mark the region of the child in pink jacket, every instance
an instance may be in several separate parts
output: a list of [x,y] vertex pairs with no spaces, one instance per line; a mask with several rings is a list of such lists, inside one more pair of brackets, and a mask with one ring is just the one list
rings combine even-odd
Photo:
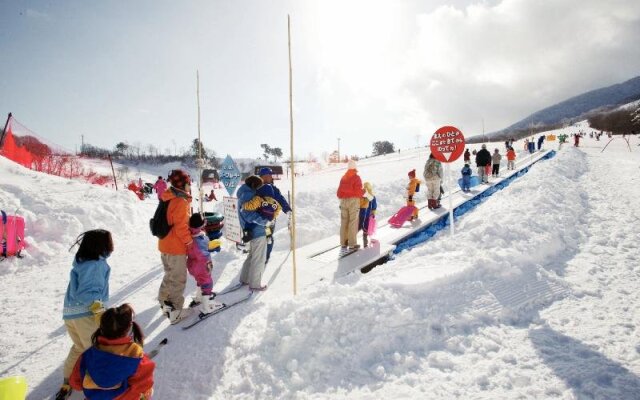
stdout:
[[200,213],[194,213],[190,218],[189,223],[190,231],[194,242],[188,247],[187,262],[187,269],[197,282],[198,290],[193,305],[199,304],[199,308],[202,313],[207,314],[221,307],[222,304],[214,301],[215,295],[212,291],[213,285],[213,281],[211,275],[212,263],[208,247],[209,240],[204,230],[205,222]]

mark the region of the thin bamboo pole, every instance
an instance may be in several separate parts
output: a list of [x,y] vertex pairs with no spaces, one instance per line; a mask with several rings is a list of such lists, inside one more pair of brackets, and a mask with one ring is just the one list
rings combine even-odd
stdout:
[[203,201],[202,178],[202,167],[203,163],[201,150],[202,150],[201,130],[200,119],[200,107],[199,84],[199,72],[197,69],[197,118],[198,140],[198,152],[197,169],[198,173],[199,207],[199,211],[202,215],[203,211]]
[[296,257],[296,226],[295,209],[295,174],[294,151],[293,116],[292,97],[292,72],[291,47],[290,16],[287,14],[288,42],[289,79],[289,98],[290,120],[290,151],[291,173],[291,212],[292,216],[291,239],[291,245],[293,269],[293,291],[294,297],[297,293],[297,280]]

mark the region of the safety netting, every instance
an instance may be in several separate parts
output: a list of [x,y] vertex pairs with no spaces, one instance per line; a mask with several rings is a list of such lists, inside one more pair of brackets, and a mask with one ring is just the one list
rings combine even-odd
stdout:
[[33,170],[67,178],[80,179],[88,181],[95,184],[104,185],[113,180],[111,177],[95,173],[89,168],[85,168],[78,157],[71,152],[39,136],[18,121],[10,115],[3,136],[0,140],[0,155],[28,168]]

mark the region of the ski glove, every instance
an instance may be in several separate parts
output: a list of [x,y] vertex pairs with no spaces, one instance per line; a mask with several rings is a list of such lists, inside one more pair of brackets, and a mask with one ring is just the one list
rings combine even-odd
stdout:
[[105,312],[104,304],[100,301],[96,300],[89,306],[89,310],[93,313],[94,319],[97,325],[99,326],[100,324],[102,314]]

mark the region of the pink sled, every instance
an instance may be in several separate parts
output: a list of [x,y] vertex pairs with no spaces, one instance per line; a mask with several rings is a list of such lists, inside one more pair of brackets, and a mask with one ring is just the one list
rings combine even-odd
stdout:
[[417,208],[414,206],[404,206],[388,220],[389,223],[392,227],[399,228],[412,216],[414,211]]

